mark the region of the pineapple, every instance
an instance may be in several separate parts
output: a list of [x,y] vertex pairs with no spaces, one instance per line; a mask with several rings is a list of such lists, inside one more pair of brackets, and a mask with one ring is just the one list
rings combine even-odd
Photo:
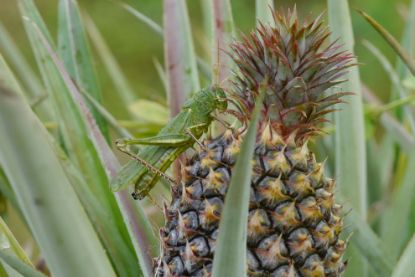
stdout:
[[333,111],[332,105],[342,102],[341,97],[348,93],[326,91],[340,82],[346,68],[352,65],[353,56],[340,50],[338,43],[327,44],[329,33],[318,16],[314,21],[299,23],[295,10],[284,15],[274,13],[275,26],[260,25],[258,29],[231,45],[231,56],[237,65],[229,91],[229,96],[238,108],[230,113],[237,114],[242,126],[236,130],[230,128],[217,137],[204,139],[202,147],[187,161],[182,170],[182,187],[173,187],[171,204],[164,207],[166,224],[160,231],[162,245],[161,256],[157,259],[155,276],[210,276],[221,213],[237,155],[260,88],[265,84],[266,92],[253,162],[247,236],[247,276],[341,276],[346,264],[342,259],[347,243],[339,238],[342,228],[342,207],[335,203],[333,193],[336,181],[324,175],[324,163],[319,163],[307,146],[308,141],[321,133],[318,125],[325,121],[324,115]]

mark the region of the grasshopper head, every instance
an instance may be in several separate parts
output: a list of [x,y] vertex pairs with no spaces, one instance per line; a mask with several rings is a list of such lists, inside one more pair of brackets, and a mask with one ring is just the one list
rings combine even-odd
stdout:
[[227,108],[227,100],[225,91],[221,88],[220,87],[217,87],[213,88],[215,96],[216,103],[217,109],[221,112],[225,111]]

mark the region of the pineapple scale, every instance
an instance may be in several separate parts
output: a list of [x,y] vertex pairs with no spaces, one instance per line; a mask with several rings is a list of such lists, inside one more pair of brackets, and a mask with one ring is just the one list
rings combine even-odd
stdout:
[[[253,170],[248,220],[247,253],[247,268],[248,276],[300,277],[341,276],[346,264],[342,258],[347,243],[339,238],[342,228],[341,206],[335,203],[333,193],[335,182],[324,175],[324,166],[316,161],[312,152],[308,150],[306,143],[298,147],[294,141],[285,142],[275,134],[270,133],[270,128],[264,128],[262,135],[258,140],[253,161]],[[162,244],[161,255],[155,263],[155,277],[176,276],[210,276],[217,237],[220,217],[242,136],[228,130],[216,138],[204,141],[205,148],[197,152],[187,163],[183,170],[184,185],[174,188],[170,205],[166,205],[164,210],[166,221],[165,226],[159,230]]]

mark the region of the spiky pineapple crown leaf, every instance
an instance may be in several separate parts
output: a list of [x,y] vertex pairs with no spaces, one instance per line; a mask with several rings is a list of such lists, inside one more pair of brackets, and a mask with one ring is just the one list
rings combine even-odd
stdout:
[[284,15],[273,12],[275,26],[261,24],[247,36],[243,35],[241,41],[237,41],[231,44],[232,50],[230,54],[236,65],[234,73],[233,88],[231,94],[243,108],[246,114],[246,118],[249,118],[255,104],[255,100],[261,88],[266,90],[266,96],[264,102],[264,122],[269,122],[273,129],[285,139],[293,135],[297,142],[302,142],[311,136],[320,133],[319,123],[325,122],[324,115],[333,111],[333,105],[342,102],[341,98],[345,95],[350,93],[331,90],[329,94],[326,90],[346,80],[341,79],[347,68],[353,65],[353,54],[340,50],[342,46],[336,41],[332,43],[327,42],[330,35],[328,28],[323,24],[320,16],[310,22],[299,22],[295,7],[293,11],[289,11]]

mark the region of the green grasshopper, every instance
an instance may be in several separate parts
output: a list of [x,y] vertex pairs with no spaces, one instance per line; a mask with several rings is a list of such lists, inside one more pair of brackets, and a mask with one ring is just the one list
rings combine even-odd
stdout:
[[[175,117],[154,137],[139,139],[119,139],[116,143],[117,147],[123,152],[129,155],[134,159],[124,165],[115,178],[111,181],[111,187],[114,192],[124,188],[130,184],[136,184],[132,195],[134,199],[144,199],[162,176],[174,185],[176,182],[164,173],[181,153],[192,147],[204,133],[208,131],[209,126],[214,118],[213,112],[217,111],[224,112],[227,108],[227,99],[224,91],[218,87],[212,87],[200,91],[184,103],[181,112]],[[145,145],[138,154],[134,154],[126,148],[130,145]]]

